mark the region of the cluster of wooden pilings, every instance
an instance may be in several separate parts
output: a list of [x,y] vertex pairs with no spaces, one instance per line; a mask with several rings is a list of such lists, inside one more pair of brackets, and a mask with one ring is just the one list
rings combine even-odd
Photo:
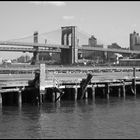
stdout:
[[54,103],[66,100],[73,100],[73,101],[89,99],[94,100],[97,98],[104,98],[108,99],[113,96],[116,97],[120,98],[124,98],[127,96],[136,96],[137,93],[140,93],[140,79],[136,78],[135,74],[136,70],[137,69],[133,68],[133,78],[129,79],[123,79],[119,80],[117,79],[114,81],[100,81],[96,82],[91,80],[93,78],[91,74],[87,74],[86,78],[81,80],[81,82],[77,83],[66,83],[64,82],[60,85],[56,85],[53,83],[49,85],[47,79],[46,81],[46,77],[45,64],[42,64],[39,71],[36,71],[34,79],[28,82],[28,86],[24,87],[20,87],[15,90],[9,89],[9,91],[8,92],[8,88],[2,92],[2,89],[1,92],[0,101],[2,101],[2,105],[17,105],[22,106],[22,104],[26,104],[27,103],[36,105],[40,105],[47,102],[54,102]]
[[100,85],[96,83],[96,84],[89,85],[86,89],[84,94],[82,96],[82,88],[76,86],[63,88],[62,87],[61,92],[59,92],[53,88],[49,88],[45,89],[45,90],[44,94],[41,94],[41,103],[48,102],[55,102],[63,100],[73,100],[75,101],[85,99],[90,99],[95,100],[97,98],[104,98],[108,99],[113,96],[114,97],[124,98],[128,95],[129,96],[136,96],[136,88],[138,91],[138,84],[135,89],[130,84],[126,84],[123,80],[122,83],[116,84],[116,87],[115,85],[111,86],[110,83],[108,83],[100,84]]
[[[22,104],[35,104],[35,105],[39,103],[40,96],[39,87],[39,73],[37,70],[35,73],[35,76],[33,80],[31,80],[27,81],[28,84],[25,83],[27,82],[23,82],[23,84],[18,84],[20,85],[16,84],[21,81],[17,81],[19,82],[13,80],[12,83],[16,83],[12,85],[8,84],[6,85],[8,86],[1,86],[0,91],[0,104],[2,104],[2,106],[12,105],[17,106],[22,106]],[[4,84],[2,83],[0,83],[0,84]]]

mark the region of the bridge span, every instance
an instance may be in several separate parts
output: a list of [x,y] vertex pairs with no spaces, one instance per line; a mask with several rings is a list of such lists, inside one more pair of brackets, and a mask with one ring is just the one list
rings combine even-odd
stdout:
[[21,42],[5,41],[0,41],[0,45],[7,45],[12,46],[10,45],[15,46],[25,46],[33,48],[33,46],[36,47],[50,48],[61,48],[59,49],[63,48],[67,49],[70,47],[68,45],[64,45],[50,44],[36,43]]
[[[7,46],[5,45],[14,46],[24,46],[29,48],[9,47],[0,47],[0,51],[7,51],[24,52],[28,52],[32,53],[36,51],[41,52],[48,52],[61,53],[61,49],[68,49],[71,47],[67,45],[63,45],[49,44],[37,43],[33,43],[17,42],[1,41],[0,40],[0,45],[4,45]],[[136,50],[132,50],[118,49],[103,48],[90,46],[88,45],[81,45],[83,46],[79,46],[76,48],[80,51],[95,51],[112,52],[117,53],[134,54],[140,54],[140,51]],[[39,47],[39,49],[37,50],[34,48],[32,47]]]
[[[124,54],[140,54],[140,51],[136,50],[119,49],[115,49],[96,47],[88,45],[79,45],[77,39],[78,39],[77,32],[77,27],[75,26],[64,26],[66,27],[61,27],[61,42],[62,43],[58,44],[38,43],[38,32],[35,32],[33,36],[33,42],[25,42],[7,41],[0,41],[0,46],[0,51],[5,51],[24,52],[29,52],[33,53],[33,62],[34,64],[39,61],[39,53],[48,52],[60,53],[60,57],[62,65],[63,64],[73,64],[78,62],[78,53],[82,53],[84,51],[95,51],[110,52]],[[3,46],[3,45],[8,47],[2,47],[1,46]],[[14,47],[9,47],[7,46],[14,46]],[[16,46],[21,46],[19,47],[15,47]],[[24,48],[25,47],[27,48]]]
[[88,45],[82,45],[82,47],[77,48],[82,51],[82,50],[87,51],[97,51],[110,52],[119,53],[132,54],[140,54],[140,51],[136,50],[132,50],[122,49],[116,49],[104,48],[96,47],[92,47]]
[[[39,47],[38,52],[49,52],[60,53],[62,48],[67,49],[71,48],[67,45],[63,45],[49,44],[36,43],[32,43],[18,42],[0,41],[0,45],[4,45],[7,46],[5,45],[14,46],[24,46],[29,48],[25,48],[9,47],[0,47],[0,51],[7,51],[24,52],[30,52],[32,53],[36,51],[37,50],[33,48],[33,46],[35,47]],[[83,46],[78,46],[77,49],[81,51],[95,51],[112,52],[117,53],[134,54],[140,54],[140,51],[134,50],[117,49],[103,48],[90,46],[88,45],[81,45]]]
[[[10,47],[0,47],[0,51],[4,51],[13,52],[27,52],[32,53],[36,52],[36,49],[32,48],[24,48]],[[54,53],[61,53],[61,50],[59,49],[50,49],[42,48],[40,49],[39,47],[38,52],[39,53],[45,53],[43,52],[47,53],[51,53],[49,52]]]

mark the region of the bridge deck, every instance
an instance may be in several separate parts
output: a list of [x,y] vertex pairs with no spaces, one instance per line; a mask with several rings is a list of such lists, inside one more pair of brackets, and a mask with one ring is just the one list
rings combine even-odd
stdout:
[[34,47],[32,46],[37,47],[41,47],[45,48],[43,47],[48,48],[69,48],[69,46],[67,45],[62,45],[54,44],[50,44],[36,43],[32,43],[24,42],[20,42],[6,41],[0,41],[0,45],[6,45],[19,46],[23,46]]
[[116,49],[104,48],[96,47],[92,47],[88,45],[83,45],[77,49],[81,50],[80,51],[86,50],[87,51],[97,51],[110,52],[119,53],[132,54],[140,54],[140,51],[136,50],[129,50],[125,49],[127,50],[123,49]]
[[[28,52],[33,53],[31,52],[36,52],[36,49],[32,48],[24,48],[10,47],[0,47],[0,51],[7,51],[11,52],[9,51],[16,52]],[[38,52],[50,52],[55,53],[59,53],[62,51],[59,49],[50,49],[44,48],[40,48],[39,47]]]
[[[36,43],[19,42],[6,41],[0,41],[0,45],[15,46],[25,46],[30,48],[22,48],[10,47],[0,47],[0,51],[9,51],[26,52],[36,52],[34,51],[43,52],[54,52],[59,53],[62,51],[59,49],[69,49],[69,46],[67,45],[50,44]],[[106,48],[94,47],[87,45],[82,45],[77,47],[77,49],[80,51],[78,52],[83,51],[95,51],[112,52],[117,53],[134,54],[140,54],[140,51],[136,50],[114,49]],[[34,47],[39,47],[39,49],[37,50],[33,48]],[[50,48],[52,49],[47,49]],[[33,47],[31,48],[29,47]]]

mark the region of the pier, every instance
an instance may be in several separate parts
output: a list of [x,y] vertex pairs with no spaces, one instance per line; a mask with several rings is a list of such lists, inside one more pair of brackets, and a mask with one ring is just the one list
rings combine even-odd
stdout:
[[4,74],[0,74],[1,80],[0,81],[0,100],[3,106],[8,105],[16,105],[20,106],[27,103],[35,105],[40,105],[44,103],[51,102],[55,103],[60,102],[66,100],[71,100],[75,101],[80,100],[87,100],[89,99],[94,101],[97,98],[106,98],[108,101],[112,96],[118,98],[126,98],[126,96],[137,96],[140,90],[140,76],[139,78],[140,69],[135,67],[134,68],[114,67],[107,68],[103,67],[74,67],[58,66],[54,67],[52,66],[48,66],[44,64],[40,64],[40,66],[32,68],[16,69],[12,68],[4,69],[4,68],[0,70],[0,73],[8,72]]
[[[59,69],[55,70],[55,75],[53,70],[51,69],[50,71],[45,69],[45,65],[41,63],[40,68],[42,73],[40,73],[42,77],[46,77],[46,79],[40,83],[40,89],[41,91],[40,96],[47,101],[55,102],[63,100],[73,100],[94,99],[95,101],[96,97],[97,97],[109,99],[111,95],[112,96],[122,97],[124,98],[128,95],[136,96],[137,90],[139,90],[140,78],[135,75],[140,71],[135,68],[123,69],[122,72],[123,74],[120,73],[118,68],[118,72],[115,72],[116,69],[111,69],[108,69],[108,72],[104,72],[105,68],[101,69],[101,67],[97,73],[97,69],[87,69],[86,71],[82,69],[72,70],[72,68],[68,70],[68,69],[60,72],[60,70]],[[46,76],[46,72],[44,71],[47,71],[47,78]],[[131,73],[129,76],[126,74]],[[109,70],[113,71],[109,73]],[[127,72],[127,71],[131,71],[132,72]],[[42,100],[41,100],[43,104],[44,99],[43,102]]]

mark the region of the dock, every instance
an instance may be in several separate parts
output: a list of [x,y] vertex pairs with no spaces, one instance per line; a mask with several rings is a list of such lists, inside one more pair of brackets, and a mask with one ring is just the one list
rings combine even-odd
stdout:
[[89,99],[94,100],[97,98],[104,98],[108,99],[113,96],[120,98],[124,98],[129,95],[130,96],[135,96],[139,93],[140,89],[140,69],[135,67],[106,67],[101,68],[95,67],[73,67],[69,66],[65,67],[61,66],[54,67],[48,66],[44,64],[39,64],[41,65],[36,67],[18,68],[20,69],[14,68],[0,68],[0,102],[4,105],[17,105],[22,106],[22,104],[28,103],[36,105],[40,105],[47,102],[52,102],[56,103],[65,100],[75,100],[73,101]]
[[108,100],[110,96],[126,97],[126,94],[137,96],[136,95],[140,82],[140,77],[138,77],[139,73],[139,69],[133,68],[127,68],[129,69],[124,68],[120,73],[120,69],[113,69],[111,68],[107,70],[108,69],[100,68],[97,72],[97,69],[87,69],[89,68],[83,69],[74,69],[70,68],[70,69],[63,68],[57,69],[59,68],[51,69],[46,69],[45,65],[41,64],[40,67],[41,71],[40,73],[40,77],[47,77],[46,78],[41,78],[40,84],[41,98],[41,102],[45,101],[42,99],[47,99],[53,102],[55,102],[66,99],[69,100],[77,100],[91,98],[89,99],[94,99],[98,96],[108,98]]

